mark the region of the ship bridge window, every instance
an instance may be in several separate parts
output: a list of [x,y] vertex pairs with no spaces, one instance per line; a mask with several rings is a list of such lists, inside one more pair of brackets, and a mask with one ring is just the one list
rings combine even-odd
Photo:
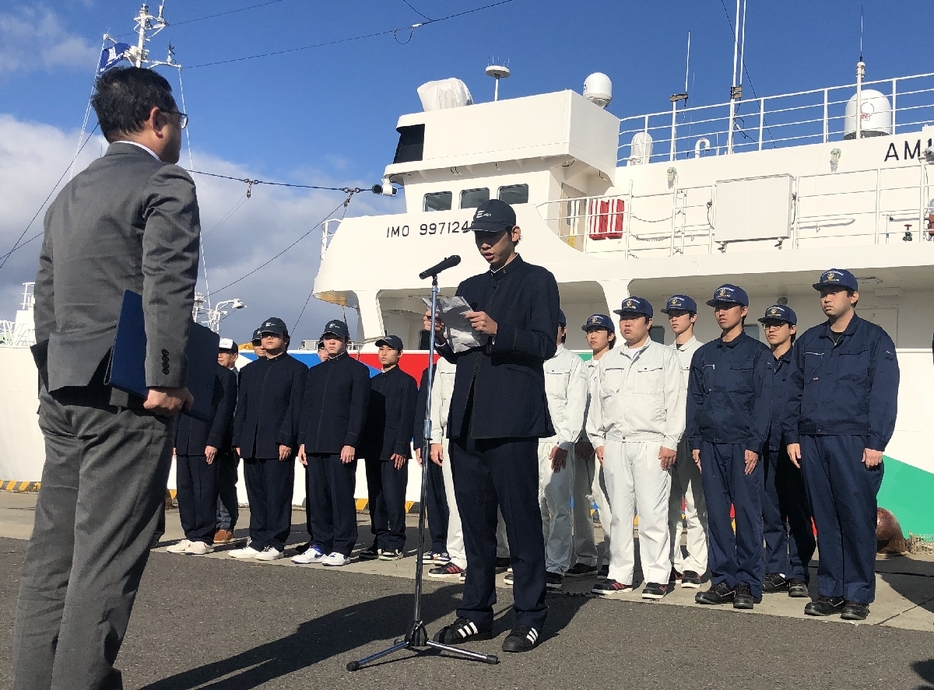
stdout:
[[460,208],[464,209],[471,208],[477,208],[482,203],[488,201],[490,197],[488,188],[477,188],[473,189],[463,190],[460,195]]
[[498,191],[498,199],[512,205],[517,204],[523,204],[528,203],[529,197],[529,189],[528,184],[517,184],[500,187]]
[[436,211],[449,211],[452,207],[452,192],[447,191],[443,192],[425,193],[424,200],[423,210],[427,212]]
[[423,153],[425,133],[425,124],[397,127],[400,136],[393,161],[393,164],[420,161],[423,159]]

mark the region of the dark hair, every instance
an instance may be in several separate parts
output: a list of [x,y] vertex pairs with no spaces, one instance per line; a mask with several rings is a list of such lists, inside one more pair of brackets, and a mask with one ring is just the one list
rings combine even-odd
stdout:
[[91,100],[92,105],[97,115],[101,130],[108,142],[112,142],[122,135],[136,133],[142,131],[144,122],[149,118],[152,108],[157,107],[164,111],[169,112],[177,110],[171,87],[166,79],[152,70],[134,67],[113,68],[100,75],[95,82],[95,92]]

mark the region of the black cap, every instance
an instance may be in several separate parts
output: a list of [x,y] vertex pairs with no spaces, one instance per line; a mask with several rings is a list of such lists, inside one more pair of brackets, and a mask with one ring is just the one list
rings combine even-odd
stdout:
[[566,327],[567,325],[567,320],[563,310],[559,309],[559,318],[558,322],[560,326]]
[[380,347],[384,345],[401,352],[403,348],[403,343],[400,337],[393,335],[387,335],[375,342],[376,347]]
[[288,336],[288,330],[286,324],[281,318],[275,317],[270,317],[264,321],[258,330],[263,334],[270,333],[284,338]]
[[479,232],[487,232],[496,233],[516,226],[516,216],[514,211],[508,203],[495,199],[491,199],[481,204],[477,209],[467,230]]
[[323,340],[319,340],[317,343],[317,349],[319,349],[319,350],[325,347]]
[[252,344],[261,343],[262,337],[262,332],[260,328],[254,330],[251,341]]
[[345,340],[349,339],[349,330],[347,324],[341,320],[331,320],[326,325],[322,333],[322,339],[329,334],[336,336]]
[[222,352],[230,354],[237,354],[239,351],[238,347],[236,343],[233,339],[227,338],[219,338],[219,352]]

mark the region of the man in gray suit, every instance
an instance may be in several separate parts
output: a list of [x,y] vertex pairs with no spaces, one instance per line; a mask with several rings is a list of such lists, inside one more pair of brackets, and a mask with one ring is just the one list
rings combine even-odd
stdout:
[[[22,572],[13,643],[14,690],[121,690],[121,674],[112,667],[124,636],[156,526],[170,464],[176,413],[192,404],[186,385],[186,349],[198,263],[199,213],[193,181],[177,163],[186,116],[179,112],[166,79],[148,69],[112,69],[99,77],[92,103],[109,146],[106,154],[73,179],[48,209],[35,291],[36,362],[40,373],[39,423],[45,437],[46,457],[35,515],[35,523]],[[145,400],[117,391],[103,383],[125,289],[142,293],[147,343],[145,371],[149,394]]]

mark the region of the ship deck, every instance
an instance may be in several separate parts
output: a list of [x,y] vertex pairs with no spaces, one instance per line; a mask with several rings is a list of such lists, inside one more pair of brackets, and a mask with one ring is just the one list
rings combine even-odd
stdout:
[[[406,632],[411,616],[415,521],[411,517],[407,559],[392,563],[355,563],[336,572],[315,566],[298,568],[285,559],[272,563],[241,563],[227,558],[222,551],[206,557],[172,556],[163,547],[181,535],[176,511],[168,514],[166,541],[152,554],[118,665],[123,671],[125,687],[149,690],[244,690],[253,688],[378,687],[436,688],[450,684],[469,687],[551,688],[624,686],[653,688],[686,687],[763,689],[793,685],[833,688],[931,688],[934,684],[934,557],[913,555],[878,559],[878,596],[868,622],[858,624],[804,617],[802,601],[771,594],[752,613],[696,606],[692,590],[678,590],[660,603],[642,603],[637,594],[622,600],[599,600],[584,594],[592,581],[583,579],[548,597],[550,612],[544,642],[531,654],[505,655],[498,649],[511,623],[511,591],[506,587],[497,588],[497,639],[471,645],[471,649],[500,655],[501,664],[495,667],[452,658],[415,658],[405,651],[351,675],[345,671],[346,662],[381,649]],[[12,621],[20,568],[36,495],[0,493],[0,618]],[[424,618],[431,633],[451,618],[461,595],[458,583],[425,581]],[[0,632],[0,684],[10,683],[9,625]],[[292,543],[302,541],[304,514],[295,511]],[[361,535],[367,535],[366,516],[360,515]]]

